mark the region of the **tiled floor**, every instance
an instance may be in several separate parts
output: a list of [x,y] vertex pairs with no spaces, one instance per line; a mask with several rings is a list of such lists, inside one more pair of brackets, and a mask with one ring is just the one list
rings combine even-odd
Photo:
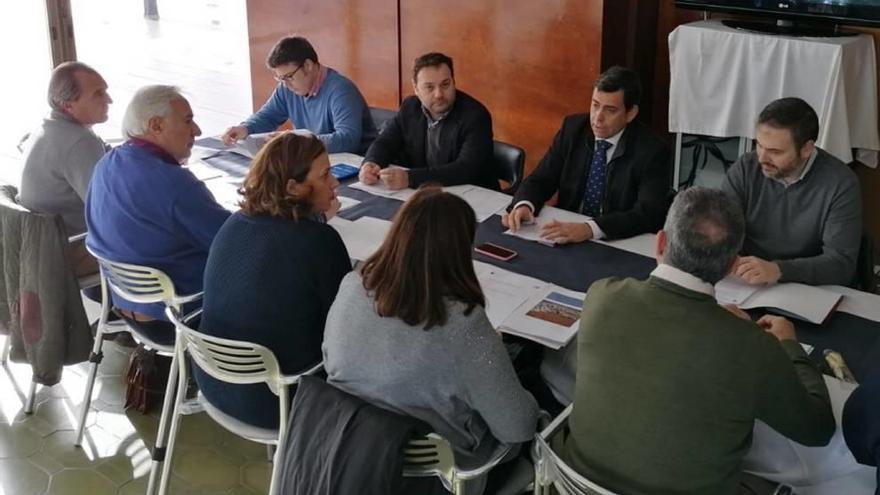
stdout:
[[[82,449],[73,446],[76,418],[82,399],[87,372],[85,363],[65,368],[62,382],[56,386],[39,389],[33,415],[24,415],[22,408],[30,381],[30,369],[28,365],[9,363],[0,370],[0,495],[65,495],[144,494],[150,463],[150,450],[154,444],[159,418],[159,410],[147,415],[123,410],[125,387],[123,380],[130,350],[107,341],[104,348],[105,357],[100,366]],[[204,413],[183,417],[174,457],[170,493],[184,495],[207,494],[250,495],[267,493],[270,466],[265,446],[242,439],[218,426]],[[88,305],[91,315],[95,314],[97,305]]]

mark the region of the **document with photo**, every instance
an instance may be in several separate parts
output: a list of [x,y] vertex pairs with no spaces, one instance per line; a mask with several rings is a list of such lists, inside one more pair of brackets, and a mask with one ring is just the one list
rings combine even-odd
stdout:
[[510,315],[536,294],[546,289],[547,283],[538,279],[514,273],[484,262],[473,260],[474,269],[486,299],[486,306],[485,311],[490,322],[494,328],[499,328]]
[[584,301],[585,293],[568,290],[548,283],[545,288],[531,297],[509,316],[500,327],[501,331],[532,340],[554,349],[558,349],[570,342],[577,332]]

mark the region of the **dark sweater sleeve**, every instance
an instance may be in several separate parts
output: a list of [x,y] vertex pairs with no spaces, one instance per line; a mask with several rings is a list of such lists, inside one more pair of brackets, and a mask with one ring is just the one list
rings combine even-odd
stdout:
[[735,162],[728,170],[722,182],[721,189],[739,204],[741,208],[744,208],[746,203],[745,190],[745,181],[744,162],[746,155],[742,155]]
[[860,188],[857,181],[854,177],[849,180],[845,180],[832,199],[829,212],[822,231],[822,253],[816,256],[783,260],[775,260],[781,271],[781,282],[797,282],[812,285],[823,285],[830,284],[847,286],[851,284],[855,274],[862,229]]
[[436,182],[448,186],[462,184],[480,184],[482,176],[481,172],[482,168],[491,166],[493,157],[493,139],[491,115],[482,107],[478,107],[472,110],[473,115],[465,117],[460,132],[464,134],[461,146],[454,160],[443,165],[429,168],[413,168],[409,170],[409,187],[416,188],[426,182]]
[[400,111],[390,120],[384,125],[381,131],[373,142],[369,147],[364,158],[364,162],[373,162],[384,168],[390,164],[399,157],[404,146],[403,128],[401,124],[402,119],[403,105]]
[[496,334],[482,308],[475,308],[466,321],[469,325],[461,331],[454,353],[459,383],[467,389],[469,403],[487,424],[494,438],[504,443],[521,443],[533,439],[535,431],[538,411],[536,400],[520,384],[500,337]]
[[645,233],[653,233],[660,229],[665,219],[670,188],[670,182],[671,154],[665,146],[659,146],[643,165],[643,171],[638,179],[639,183],[636,202],[631,209],[623,211],[613,211],[598,217],[596,221],[608,240],[630,237]]
[[759,343],[761,351],[760,355],[765,365],[758,367],[760,375],[755,378],[759,388],[756,416],[784,436],[806,446],[823,446],[827,444],[834,433],[836,426],[827,389],[821,374],[797,341],[792,340],[779,342],[769,334],[759,335],[765,341]]
[[556,134],[551,145],[533,172],[527,176],[516,193],[508,209],[514,206],[521,201],[530,201],[535,208],[535,214],[539,213],[544,205],[558,190],[561,176],[565,163],[564,140],[565,120]]
[[318,244],[321,256],[312,266],[316,271],[315,282],[322,307],[322,314],[326,315],[335,299],[342,279],[351,271],[351,262],[343,241],[337,231],[328,225],[322,225],[319,231],[320,240]]

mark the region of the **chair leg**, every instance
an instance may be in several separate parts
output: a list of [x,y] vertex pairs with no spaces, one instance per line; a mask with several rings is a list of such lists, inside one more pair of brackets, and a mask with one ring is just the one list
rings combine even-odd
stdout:
[[281,444],[275,446],[273,459],[272,460],[272,467],[269,490],[269,495],[278,495],[280,488],[280,478],[283,465],[283,454],[284,450]]
[[277,449],[275,446],[271,444],[267,444],[266,446],[267,450],[267,461],[269,462],[273,462],[275,453]]
[[0,352],[0,365],[6,365],[8,360],[11,347],[11,334],[5,337],[2,352]]
[[27,415],[31,415],[33,412],[34,405],[37,386],[38,385],[36,381],[32,379],[30,385],[29,392],[25,403],[23,412]]
[[77,447],[81,446],[86,420],[89,412],[93,389],[98,367],[103,357],[102,351],[103,335],[103,325],[99,325],[99,327],[89,359],[91,365],[84,395],[81,407],[74,445]]
[[[177,414],[176,403],[176,397],[186,392],[179,390],[179,370],[177,364],[176,353],[172,360],[165,392],[156,443],[152,453],[152,461],[148,481],[147,495],[153,495],[156,491],[158,482],[158,493],[163,493],[162,484],[159,476],[164,474],[168,453],[166,449],[166,434],[168,434],[170,413]],[[170,422],[173,426],[173,416]]]

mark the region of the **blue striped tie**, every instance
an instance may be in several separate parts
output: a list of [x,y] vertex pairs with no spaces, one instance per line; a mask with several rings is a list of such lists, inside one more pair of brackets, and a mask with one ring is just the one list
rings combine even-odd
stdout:
[[608,140],[597,140],[595,143],[595,150],[590,164],[590,168],[586,183],[581,213],[595,218],[601,211],[605,182],[607,159],[607,151],[611,144]]

